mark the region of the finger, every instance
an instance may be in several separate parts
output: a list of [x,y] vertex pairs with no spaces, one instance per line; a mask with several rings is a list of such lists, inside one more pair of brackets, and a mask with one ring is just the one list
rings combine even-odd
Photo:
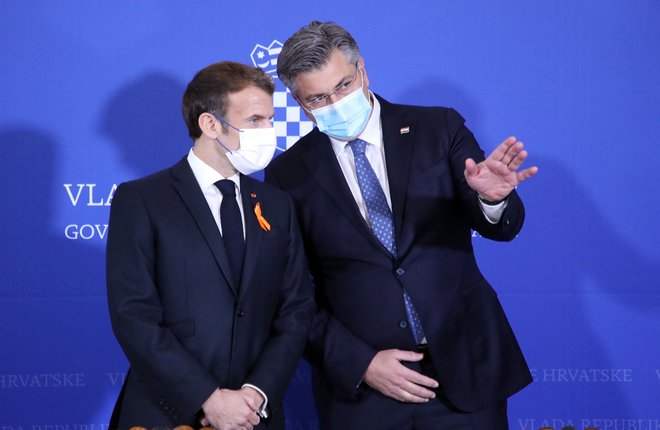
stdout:
[[429,400],[429,398],[418,396],[409,392],[404,390],[400,390],[397,394],[395,398],[400,401],[408,403],[427,403]]
[[406,380],[417,385],[432,388],[437,388],[440,384],[435,380],[411,369],[405,368],[406,370],[402,375]]
[[516,171],[524,161],[527,157],[528,155],[527,151],[523,150],[522,150],[508,163],[508,167],[510,171]]
[[538,167],[534,166],[529,168],[528,168],[519,172],[517,172],[516,177],[519,183],[533,176],[537,173],[538,173]]
[[392,357],[399,361],[416,362],[422,360],[424,354],[418,352],[402,350],[392,350]]
[[251,410],[255,412],[258,411],[259,407],[256,400],[253,398],[249,396],[245,396],[244,398],[246,402],[246,403]]
[[435,398],[435,393],[432,391],[422,386],[416,384],[409,381],[406,381],[404,385],[401,388],[406,392],[413,396],[426,399],[430,399]]
[[506,165],[509,165],[519,154],[522,151],[523,147],[523,143],[521,142],[516,142],[508,148],[501,161]]
[[488,158],[494,159],[499,161],[502,160],[509,149],[516,141],[515,137],[511,136],[504,140],[491,154]]
[[258,425],[260,421],[260,420],[259,416],[255,413],[248,415],[248,420],[251,425],[254,426]]
[[477,166],[475,162],[472,158],[468,158],[465,162],[465,171],[464,173],[466,177],[476,175],[478,170]]

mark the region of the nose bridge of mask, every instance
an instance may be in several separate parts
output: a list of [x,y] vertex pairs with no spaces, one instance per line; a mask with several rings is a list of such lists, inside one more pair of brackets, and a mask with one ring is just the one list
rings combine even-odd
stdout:
[[360,97],[362,90],[363,89],[359,88],[345,96],[341,99],[334,103],[312,110],[312,114],[317,118],[321,117],[326,123],[332,123],[335,121],[345,121],[353,114],[354,104],[353,104],[356,99]]
[[276,143],[275,129],[272,127],[267,128],[241,129],[239,137],[241,145],[239,150],[254,150],[260,147],[268,147],[272,146],[274,141]]
[[[359,93],[363,91],[364,85],[364,81],[362,73],[360,71],[359,65],[357,65],[357,70],[360,76],[361,81],[360,88],[357,88],[351,92],[335,102],[315,109],[308,111],[313,114],[322,114],[330,111],[337,110],[341,110],[342,107],[350,103],[354,99],[359,96]],[[333,95],[337,96],[336,90],[326,94],[328,99]]]

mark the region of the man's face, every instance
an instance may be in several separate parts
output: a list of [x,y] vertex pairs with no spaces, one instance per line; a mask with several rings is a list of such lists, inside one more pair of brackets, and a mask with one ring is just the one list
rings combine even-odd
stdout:
[[[265,91],[255,86],[251,86],[239,91],[228,95],[228,108],[224,120],[233,126],[240,129],[259,128],[273,128],[272,122],[274,117],[273,98]],[[240,145],[239,136],[239,131],[235,130],[225,125],[221,130],[219,139],[225,146],[233,151],[239,149]]]
[[[368,92],[369,82],[362,58],[358,61],[359,69],[355,63],[350,63],[347,58],[340,50],[336,49],[331,56],[327,64],[321,69],[302,74],[293,79],[297,90],[294,97],[301,106],[307,117],[316,122],[311,110],[336,102],[345,96],[335,92],[348,84],[351,92],[362,86],[365,96],[369,99]],[[314,103],[320,98],[324,98],[321,103]]]

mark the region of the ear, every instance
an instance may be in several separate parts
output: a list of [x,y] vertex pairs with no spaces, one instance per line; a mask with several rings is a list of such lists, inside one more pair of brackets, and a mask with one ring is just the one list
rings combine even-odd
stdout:
[[362,56],[359,61],[358,59],[358,63],[362,72],[364,81],[364,85],[365,89],[368,89],[369,87],[369,81],[365,66],[364,65],[364,59]]
[[222,133],[222,127],[220,123],[212,114],[206,112],[201,114],[198,118],[198,125],[203,135],[204,135],[212,139],[218,138]]

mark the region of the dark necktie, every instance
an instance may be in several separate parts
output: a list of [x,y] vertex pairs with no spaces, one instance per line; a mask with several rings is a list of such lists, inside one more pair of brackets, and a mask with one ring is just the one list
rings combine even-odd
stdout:
[[[358,138],[348,143],[353,152],[358,183],[363,198],[366,206],[371,228],[374,234],[379,241],[390,253],[394,258],[398,257],[394,238],[394,231],[393,216],[377,177],[365,154],[366,142]],[[415,339],[418,344],[424,339],[424,335],[421,322],[412,302],[406,290],[402,288],[405,306],[409,322]]]
[[241,215],[236,198],[235,185],[233,181],[225,179],[216,182],[215,185],[221,192],[223,196],[220,209],[220,216],[223,241],[225,245],[235,285],[240,285],[244,254],[245,244]]

